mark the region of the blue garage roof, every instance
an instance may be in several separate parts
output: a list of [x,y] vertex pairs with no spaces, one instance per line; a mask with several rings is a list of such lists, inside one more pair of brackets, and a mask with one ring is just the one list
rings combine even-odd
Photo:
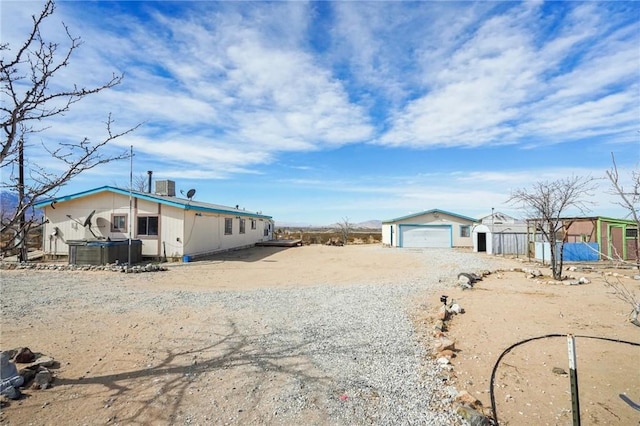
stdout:
[[479,222],[479,220],[474,218],[469,217],[446,211],[438,209],[432,209],[425,211],[421,212],[384,221],[381,223],[391,223],[424,215],[428,214],[437,213],[444,214],[466,220],[474,222]]

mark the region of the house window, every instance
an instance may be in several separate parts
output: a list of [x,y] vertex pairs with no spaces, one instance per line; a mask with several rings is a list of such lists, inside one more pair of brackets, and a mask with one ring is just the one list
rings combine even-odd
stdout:
[[626,228],[626,233],[625,231],[626,237],[626,238],[630,238],[634,239],[637,238],[638,234],[638,229],[636,228]]
[[251,229],[254,230],[256,229],[256,221],[257,220],[253,219],[251,221]]
[[467,226],[460,226],[460,237],[470,237],[470,226],[466,225]]
[[244,234],[245,232],[245,219],[240,219],[240,228],[239,232],[240,234]]
[[231,218],[225,218],[225,232],[224,230],[225,235],[231,235],[232,233],[232,227],[233,219]]
[[111,232],[127,232],[127,215],[123,215],[115,214],[116,215],[112,215],[111,226]]
[[139,216],[137,219],[137,236],[158,236],[159,223],[158,216]]

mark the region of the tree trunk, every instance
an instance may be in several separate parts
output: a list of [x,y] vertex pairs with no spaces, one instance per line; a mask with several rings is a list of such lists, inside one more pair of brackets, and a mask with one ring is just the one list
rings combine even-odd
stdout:
[[25,203],[25,194],[24,171],[24,141],[21,137],[19,141],[18,166],[19,170],[18,191],[18,208],[21,213],[20,214],[18,222],[18,248],[17,258],[18,262],[27,262],[27,251],[26,240],[27,236],[25,215],[23,207]]

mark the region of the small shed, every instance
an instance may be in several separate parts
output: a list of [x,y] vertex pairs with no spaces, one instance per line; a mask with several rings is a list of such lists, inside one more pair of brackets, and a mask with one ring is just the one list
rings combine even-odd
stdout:
[[[557,241],[565,240],[563,255],[564,261],[589,261],[606,260],[629,261],[635,262],[638,257],[639,236],[637,223],[631,220],[613,218],[601,216],[591,217],[570,217],[562,218],[560,222],[564,230],[556,236]],[[540,233],[536,231],[539,219],[528,219],[530,235],[529,240],[537,242],[535,253],[535,258],[544,260],[549,258],[543,249],[537,249],[544,245]]]
[[477,223],[477,219],[438,209],[434,209],[388,220],[382,222],[382,241],[384,245],[395,247],[442,248],[461,247],[472,247],[471,229],[473,225]]
[[473,236],[473,247],[475,252],[485,252],[489,254],[504,255],[527,255],[527,224],[525,220],[520,220],[500,212],[493,212],[492,214],[482,217],[479,224],[474,227],[472,232]]

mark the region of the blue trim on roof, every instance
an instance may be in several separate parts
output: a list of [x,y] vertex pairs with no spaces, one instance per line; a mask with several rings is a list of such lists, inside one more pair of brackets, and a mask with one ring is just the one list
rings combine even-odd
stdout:
[[238,216],[254,217],[272,220],[272,216],[249,212],[224,206],[219,206],[211,204],[198,202],[195,203],[190,200],[158,195],[144,192],[134,191],[108,186],[101,187],[65,196],[47,199],[38,203],[34,204],[34,208],[43,208],[54,202],[65,202],[81,198],[103,192],[110,192],[128,196],[131,195],[136,198],[159,203],[185,210],[190,210],[213,213],[231,214]]
[[446,214],[447,215],[471,221],[475,223],[481,222],[480,220],[473,218],[454,213],[439,209],[433,209],[421,212],[384,221],[381,223],[391,223],[423,215],[434,213]]

